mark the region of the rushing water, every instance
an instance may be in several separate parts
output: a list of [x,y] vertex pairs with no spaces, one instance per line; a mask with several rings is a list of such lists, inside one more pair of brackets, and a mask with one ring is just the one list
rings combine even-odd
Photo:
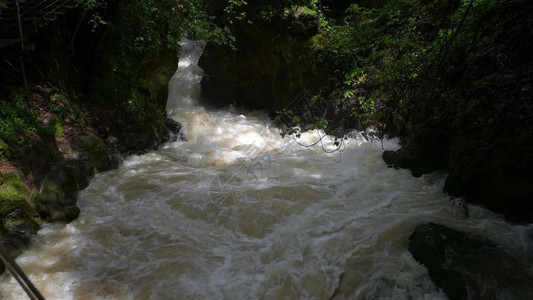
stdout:
[[[202,72],[196,63],[201,53],[199,43],[184,41],[179,67],[169,86],[168,113],[183,125],[183,132],[187,139],[168,144],[155,152],[128,158],[119,169],[97,175],[79,196],[80,218],[69,225],[46,225],[34,238],[32,247],[16,260],[48,299],[328,299],[334,294],[339,299],[437,299],[446,297],[429,279],[426,269],[415,261],[407,251],[408,238],[418,223],[425,221],[433,221],[458,229],[483,235],[514,249],[528,264],[532,262],[531,226],[512,226],[483,208],[470,206],[470,219],[461,219],[451,208],[449,199],[442,193],[443,174],[433,174],[414,179],[408,171],[387,168],[381,157],[381,143],[368,140],[358,133],[344,139],[343,152],[326,153],[335,148],[329,137],[312,147],[303,147],[290,138],[283,139],[266,115],[260,112],[208,111],[196,105]],[[1,296],[6,299],[24,299],[24,293],[11,276],[4,275],[0,287]],[[298,143],[313,144],[323,133],[314,131],[304,133]],[[397,148],[395,141],[384,141],[385,149]]]

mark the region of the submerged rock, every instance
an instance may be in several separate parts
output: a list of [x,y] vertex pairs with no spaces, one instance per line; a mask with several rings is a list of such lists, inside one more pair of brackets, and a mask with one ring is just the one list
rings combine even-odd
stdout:
[[533,299],[533,275],[526,268],[520,259],[515,256],[511,250],[498,245],[491,241],[480,236],[464,233],[433,223],[425,223],[418,226],[410,237],[409,250],[415,259],[427,267],[431,278],[439,288],[441,288],[450,299]]

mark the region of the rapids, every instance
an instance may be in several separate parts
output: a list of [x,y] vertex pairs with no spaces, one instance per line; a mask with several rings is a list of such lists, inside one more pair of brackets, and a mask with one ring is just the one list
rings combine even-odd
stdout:
[[[430,281],[426,268],[415,261],[407,250],[408,238],[418,223],[432,221],[460,230],[479,234],[514,249],[529,266],[533,261],[532,226],[509,225],[500,217],[481,207],[470,205],[470,218],[462,219],[453,211],[448,197],[441,192],[444,176],[437,173],[415,178],[408,171],[388,168],[382,160],[381,142],[371,141],[358,132],[345,138],[342,152],[327,153],[324,149],[335,149],[329,136],[313,147],[303,147],[290,137],[282,138],[265,113],[228,110],[209,111],[197,104],[203,71],[196,65],[202,51],[202,43],[184,40],[178,69],[170,82],[167,109],[170,116],[180,122],[186,140],[178,140],[148,154],[128,157],[118,170],[97,174],[79,197],[80,218],[69,224],[53,224],[44,226],[33,239],[32,247],[16,260],[47,299],[328,299],[334,295],[339,299],[446,299],[445,295]],[[1,299],[24,299],[26,295],[11,276],[3,275],[0,285]],[[312,131],[303,134],[298,143],[312,144],[322,136],[322,132]],[[395,140],[385,140],[385,149],[399,148]]]

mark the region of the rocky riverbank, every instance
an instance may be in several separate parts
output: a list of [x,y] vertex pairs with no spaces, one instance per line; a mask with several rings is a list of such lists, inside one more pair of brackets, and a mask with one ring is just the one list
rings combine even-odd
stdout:
[[[180,125],[172,120],[166,118],[162,109],[149,118],[141,118],[137,108],[94,106],[80,106],[73,97],[59,92],[51,86],[39,85],[28,92],[21,92],[18,97],[26,103],[27,114],[35,116],[34,128],[18,129],[14,133],[13,140],[2,141],[2,158],[0,162],[0,214],[1,244],[14,258],[28,246],[31,237],[43,224],[53,222],[69,222],[77,218],[80,210],[76,205],[78,191],[86,187],[94,174],[116,168],[123,157],[153,149],[177,135]],[[14,118],[23,110],[19,107],[19,112],[12,112]]]

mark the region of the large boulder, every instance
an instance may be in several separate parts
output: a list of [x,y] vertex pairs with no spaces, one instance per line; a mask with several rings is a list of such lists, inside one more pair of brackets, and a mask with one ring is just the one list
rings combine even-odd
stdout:
[[415,259],[428,268],[429,275],[438,287],[442,289],[450,299],[533,299],[533,274],[528,270],[523,261],[518,258],[513,251],[480,236],[464,233],[433,223],[423,223],[416,228],[409,241],[409,250]]
[[517,129],[510,134],[498,136],[491,135],[487,138],[483,139],[465,135],[457,135],[450,143],[448,159],[448,174],[443,190],[450,195],[464,197],[467,201],[481,203],[493,211],[504,214],[507,220],[533,222],[533,182],[530,175],[533,164],[533,137],[526,129]]
[[432,172],[438,169],[440,163],[433,161],[425,160],[418,157],[416,153],[407,148],[401,148],[394,151],[385,151],[382,156],[384,161],[389,167],[393,167],[397,169],[401,168],[410,169],[413,176],[418,177],[424,174]]
[[412,139],[408,141],[406,146],[396,151],[385,151],[383,154],[383,159],[390,167],[410,169],[414,177],[418,177],[446,167],[446,160],[450,133],[441,125],[427,126],[414,129],[414,134]]
[[[0,245],[11,257],[15,257],[29,246],[31,235],[35,233],[39,228],[39,219],[37,216],[36,207],[31,195],[31,191],[21,178],[22,177],[17,170],[10,170],[7,173],[7,167],[0,165]],[[4,265],[0,261],[0,274],[4,271]]]
[[59,222],[69,222],[77,218],[81,210],[76,206],[78,191],[86,187],[94,174],[95,169],[84,161],[80,160],[67,160],[51,166],[51,170],[42,182],[40,193],[35,197],[38,201],[38,210],[42,218],[48,221]]

